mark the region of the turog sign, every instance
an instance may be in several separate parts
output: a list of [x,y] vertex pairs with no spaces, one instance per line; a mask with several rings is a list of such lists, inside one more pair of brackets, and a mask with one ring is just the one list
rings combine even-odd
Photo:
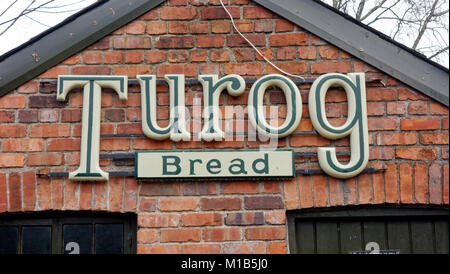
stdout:
[[[367,122],[365,73],[351,73],[347,75],[331,73],[320,76],[314,81],[309,93],[309,113],[314,129],[322,136],[329,139],[338,139],[350,136],[350,160],[346,163],[342,163],[337,159],[335,147],[318,147],[318,158],[321,169],[330,176],[343,179],[356,176],[367,166],[369,156],[368,126]],[[270,178],[295,176],[294,154],[292,150],[260,150],[248,151],[237,150],[233,151],[162,151],[136,152],[136,179],[161,178],[189,178],[270,177]],[[57,100],[64,101],[70,91],[76,88],[83,88],[82,127],[80,165],[77,170],[69,173],[69,179],[86,181],[93,180],[99,181],[108,180],[108,173],[100,169],[99,155],[101,112],[101,99],[102,87],[114,90],[121,100],[127,101],[128,76],[84,76],[62,75],[58,78]],[[283,75],[273,74],[258,79],[251,88],[248,98],[248,119],[252,127],[262,136],[276,139],[288,136],[298,127],[302,116],[302,98],[298,88],[293,81]],[[190,141],[191,137],[188,127],[185,103],[185,75],[165,75],[165,80],[169,86],[170,102],[170,114],[168,126],[162,127],[157,123],[156,75],[137,75],[141,89],[142,130],[147,137],[155,140]],[[226,134],[221,127],[219,101],[220,95],[225,91],[232,96],[240,96],[245,92],[246,84],[240,75],[228,75],[221,78],[216,75],[200,75],[198,79],[203,88],[203,126],[198,136],[199,141],[203,140],[207,142],[224,140]],[[327,118],[325,104],[326,92],[333,86],[341,87],[345,90],[348,102],[348,118],[342,126],[333,126]],[[264,100],[265,93],[269,87],[276,87],[282,90],[286,99],[287,115],[282,124],[276,126],[267,122]]]

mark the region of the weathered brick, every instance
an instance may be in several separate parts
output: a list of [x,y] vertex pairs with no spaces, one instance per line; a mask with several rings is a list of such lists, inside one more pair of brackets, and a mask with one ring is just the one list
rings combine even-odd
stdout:
[[216,62],[226,62],[230,61],[230,51],[228,50],[217,50],[211,52],[211,61]]
[[101,64],[103,61],[103,53],[100,51],[85,51],[87,52],[83,52],[82,56],[83,58],[83,62],[86,64]]
[[123,53],[118,51],[113,51],[109,52],[105,52],[104,63],[107,64],[119,64],[123,62]]
[[414,166],[414,198],[416,202],[422,204],[426,204],[428,199],[428,169],[426,164],[421,164],[419,163]]
[[404,204],[409,204],[413,203],[413,195],[412,186],[413,178],[412,173],[413,173],[412,169],[411,164],[405,163],[399,165],[399,174],[400,196],[400,202]]
[[168,27],[169,34],[186,34],[188,29],[188,26],[186,22],[169,22]]
[[226,254],[262,254],[265,252],[264,247],[264,242],[257,242],[251,241],[253,242],[237,243],[228,243],[224,244],[224,251],[222,251]]
[[66,137],[70,136],[70,125],[68,124],[61,124],[57,125],[35,125],[30,128],[30,137],[44,138],[49,137]]
[[439,164],[431,164],[429,168],[429,203],[434,204],[442,204],[442,176],[441,165]]
[[419,138],[421,144],[428,145],[445,144],[449,144],[449,132],[435,132],[431,133],[420,133]]
[[209,30],[209,26],[207,22],[190,22],[189,25],[189,30],[191,34],[201,34],[208,33]]
[[166,22],[148,22],[147,25],[147,33],[153,35],[166,34],[167,32],[167,27]]
[[[8,210],[8,206],[7,187],[6,174],[2,173],[0,173],[0,212],[2,213],[7,211]],[[0,165],[1,167],[2,160],[0,155]]]
[[119,49],[147,49],[151,47],[151,41],[149,37],[117,37],[119,38],[115,38],[113,42],[114,48]]
[[259,192],[259,183],[253,182],[234,182],[232,183],[224,183],[220,184],[220,192],[224,194],[255,194]]
[[219,244],[183,244],[182,247],[182,253],[185,254],[219,254],[221,249],[221,245]]
[[138,243],[146,244],[153,243],[158,241],[158,230],[152,229],[139,229],[137,233],[137,239]]
[[280,20],[276,20],[275,25],[275,32],[279,33],[282,32],[290,32],[294,30],[294,24],[286,20],[282,19]]
[[201,210],[209,211],[210,210],[237,210],[241,209],[241,205],[242,201],[241,198],[235,197],[237,198],[202,198],[200,201],[200,206]]
[[263,212],[242,212],[244,213],[238,212],[240,213],[228,213],[226,216],[225,220],[225,224],[229,226],[238,226],[257,225],[263,225],[264,223],[264,216]]
[[224,65],[224,68],[225,74],[229,74],[248,75],[260,75],[264,72],[264,68],[261,63],[253,64],[246,63],[244,64],[229,64],[229,63]]
[[35,183],[36,179],[36,175],[34,171],[31,171],[23,173],[22,183],[23,191],[23,207],[24,211],[32,211],[35,209],[36,201]]
[[136,21],[135,21],[126,25],[126,30],[127,34],[144,34],[146,29],[146,26],[144,22]]
[[17,88],[17,92],[23,94],[31,94],[36,93],[38,92],[38,88],[39,84],[38,81],[29,81]]
[[266,8],[260,7],[244,7],[243,12],[245,20],[246,19],[258,19],[275,18],[278,16]]
[[190,228],[188,229],[171,229],[169,230],[165,229],[161,230],[160,242],[162,243],[171,242],[200,242],[201,238],[201,230],[199,229],[194,228]]
[[10,154],[2,153],[0,156],[0,167],[4,168],[13,167],[23,167],[24,165],[24,155],[18,154]]
[[64,138],[66,139],[54,139],[48,142],[47,149],[47,151],[79,151],[81,146],[81,142],[80,139],[70,139]]
[[179,197],[175,198],[163,198],[159,199],[158,206],[159,210],[162,211],[192,211],[197,209],[199,204],[199,199],[197,198],[192,198],[184,197],[182,198]]
[[246,209],[254,210],[255,209],[261,209],[265,210],[272,209],[279,209],[284,208],[284,205],[282,201],[281,197],[277,196],[252,196],[248,197],[244,197],[244,205]]
[[308,41],[308,35],[305,33],[296,33],[294,34],[275,34],[270,36],[269,39],[269,43],[271,47],[277,47],[296,46],[300,46],[307,45]]
[[238,241],[242,239],[241,233],[241,229],[239,228],[207,228],[205,229],[204,230],[204,240],[208,242],[217,242],[234,241]]
[[29,99],[29,108],[61,108],[66,107],[68,103],[66,102],[58,101],[56,100],[56,96],[52,95],[50,96],[30,96]]
[[7,95],[7,96],[0,97],[0,109],[11,109],[24,108],[26,105],[26,97],[24,96],[11,96]]
[[286,229],[283,227],[257,227],[255,228],[247,228],[246,231],[246,239],[249,240],[282,240],[286,239]]
[[42,151],[44,147],[44,141],[41,139],[8,139],[4,141],[3,146],[3,152],[29,152]]
[[11,212],[15,212],[22,211],[22,192],[21,175],[18,173],[13,173],[9,174],[9,184],[8,182],[9,188],[9,211]]
[[58,122],[59,120],[59,110],[49,109],[42,109],[44,110],[40,110],[40,117],[39,121],[42,123],[49,122]]
[[273,32],[273,21],[271,20],[263,20],[259,21],[255,21],[254,24],[254,31],[257,32]]
[[138,245],[138,248],[137,253],[140,254],[176,254],[180,253],[180,245],[176,244],[154,244],[152,245]]
[[[202,8],[201,11],[201,19],[207,20],[216,19],[229,19],[229,17],[222,7],[208,7],[206,8]],[[236,19],[240,18],[240,8],[236,7],[227,7],[228,10],[234,19]]]
[[198,14],[196,8],[169,7],[165,7],[161,9],[161,19],[168,20],[190,20],[196,18]]
[[267,224],[274,225],[281,225],[286,223],[286,215],[284,211],[270,211],[265,213],[265,220]]
[[267,254],[287,254],[287,246],[286,242],[269,242],[268,241],[266,251],[267,249]]
[[[244,40],[241,36],[237,35],[231,35],[227,36],[227,46],[230,47],[250,47],[250,46],[247,41]],[[253,44],[257,47],[262,47],[266,46],[266,39],[265,35],[261,34],[253,34],[249,35],[246,35],[246,38]]]
[[0,123],[10,123],[14,122],[15,118],[15,112],[13,111],[8,111],[0,110]]
[[212,33],[229,33],[231,29],[231,23],[228,21],[213,21],[211,25],[211,29]]
[[144,51],[127,51],[125,54],[125,63],[130,64],[135,64],[142,63],[144,60]]
[[436,153],[435,149],[426,147],[402,147],[396,149],[396,158],[401,159],[414,160],[418,161],[423,160],[431,161],[436,159]]
[[38,154],[28,154],[28,166],[59,166],[64,164],[64,158],[62,154],[50,153],[42,153]]
[[380,145],[387,145],[391,146],[396,145],[413,145],[417,143],[417,139],[416,134],[415,132],[396,132],[392,133],[388,132],[386,133],[379,133],[377,136],[377,144]]
[[406,104],[401,102],[387,102],[387,114],[392,115],[402,115],[406,114]]
[[349,62],[344,61],[338,62],[333,62],[323,61],[325,62],[320,62],[311,64],[311,73],[318,74],[333,73],[331,72],[338,73],[346,73],[350,72],[351,68],[351,63]]
[[180,216],[177,214],[163,214],[155,213],[157,214],[149,213],[142,213],[138,215],[138,227],[152,228],[159,227],[177,227],[179,224]]
[[222,225],[222,214],[218,213],[190,213],[188,214],[183,214],[181,217],[181,221],[183,226],[218,226]]
[[428,106],[427,102],[410,102],[408,105],[408,114],[415,115],[423,115],[428,113]]
[[[25,137],[27,133],[27,130],[25,125],[1,125],[0,128],[0,137],[3,138],[10,138]],[[34,136],[29,136],[32,137]]]
[[106,66],[78,66],[80,67],[75,67],[71,69],[71,74],[76,75],[109,75],[111,71],[111,68]]
[[403,130],[430,130],[439,129],[439,118],[431,117],[427,117],[429,118],[416,118],[402,119],[400,125],[400,129]]
[[386,118],[369,118],[368,121],[368,127],[369,131],[375,131],[392,130],[397,129],[398,125],[398,123],[396,119]]
[[180,184],[178,183],[170,183],[167,182],[163,183],[157,183],[143,184],[141,187],[140,192],[139,194],[143,196],[176,196],[180,195]]

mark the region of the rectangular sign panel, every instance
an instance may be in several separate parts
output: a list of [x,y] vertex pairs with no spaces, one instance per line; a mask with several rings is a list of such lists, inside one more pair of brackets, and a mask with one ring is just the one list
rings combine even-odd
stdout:
[[294,150],[285,149],[281,150],[268,151],[252,150],[227,151],[222,150],[206,151],[148,151],[136,152],[135,165],[136,163],[136,178],[139,179],[189,179],[212,178],[280,178],[295,177]]

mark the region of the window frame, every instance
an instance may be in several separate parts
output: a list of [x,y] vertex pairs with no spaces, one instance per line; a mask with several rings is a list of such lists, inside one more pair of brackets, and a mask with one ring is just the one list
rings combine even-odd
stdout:
[[[22,227],[27,226],[51,226],[51,254],[64,254],[63,226],[67,224],[92,224],[94,230],[96,224],[106,224],[119,223],[123,224],[123,254],[136,254],[137,250],[137,214],[133,213],[118,213],[82,211],[67,211],[63,212],[45,211],[46,212],[12,213],[0,214],[0,227],[9,226],[14,226],[19,227],[17,246],[17,254],[22,254]],[[96,239],[93,238],[93,245]]]
[[370,206],[352,206],[321,208],[316,208],[300,210],[287,211],[287,224],[288,234],[289,254],[297,254],[296,224],[296,220],[300,219],[303,221],[342,221],[355,219],[364,220],[384,221],[389,219],[396,220],[402,220],[409,219],[412,217],[417,218],[417,220],[424,219],[448,217],[450,212],[448,207],[436,206],[414,206],[404,207],[393,205],[374,205]]

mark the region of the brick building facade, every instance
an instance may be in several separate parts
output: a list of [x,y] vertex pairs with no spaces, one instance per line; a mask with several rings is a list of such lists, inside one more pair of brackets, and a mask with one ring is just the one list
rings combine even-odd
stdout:
[[[448,209],[449,199],[449,107],[401,81],[266,8],[250,0],[232,0],[224,1],[241,31],[273,62],[284,70],[311,79],[327,73],[341,73],[364,72],[366,76],[370,156],[368,170],[351,179],[340,180],[321,173],[297,174],[296,178],[287,180],[193,181],[141,181],[129,176],[111,176],[107,182],[80,182],[52,175],[76,170],[80,163],[81,129],[83,94],[81,89],[71,92],[65,101],[56,101],[56,80],[59,75],[126,75],[130,81],[139,75],[153,74],[160,78],[168,74],[184,74],[187,79],[196,79],[201,74],[238,74],[249,80],[278,72],[266,62],[234,31],[229,19],[218,1],[182,0],[169,0],[139,16],[93,43],[5,94],[0,99],[0,214],[56,211],[62,213],[71,211],[135,213],[137,220],[137,253],[290,253],[287,213],[313,210],[320,212],[335,208],[372,208],[378,205],[396,208],[433,208]],[[100,163],[102,170],[112,172],[134,172],[134,160],[129,158],[114,158],[107,155],[130,154],[142,150],[228,150],[257,149],[264,143],[247,137],[224,141],[197,141],[179,142],[152,140],[142,135],[140,86],[135,82],[129,82],[128,101],[122,102],[114,92],[102,92]],[[314,131],[308,112],[308,96],[311,82],[297,84],[303,99],[303,114],[301,122],[294,134],[279,140],[278,148],[293,148],[298,155],[295,159],[296,170],[318,171],[317,148],[332,146],[342,153],[339,160],[348,161],[349,138],[332,141],[322,137]],[[333,125],[343,125],[347,116],[347,99],[344,90],[332,89],[326,95],[326,114]],[[162,125],[169,120],[169,98],[167,85],[157,85],[157,117]],[[265,94],[265,104],[279,106],[278,119],[285,120],[287,109],[283,92],[274,90]],[[238,106],[246,107],[250,85],[244,95],[237,97],[222,95],[220,101],[221,111]],[[193,105],[202,100],[202,87],[198,84],[186,84],[186,106],[192,111]],[[202,122],[200,114],[192,112],[193,124]],[[233,117],[232,112],[222,120],[224,128]]]

